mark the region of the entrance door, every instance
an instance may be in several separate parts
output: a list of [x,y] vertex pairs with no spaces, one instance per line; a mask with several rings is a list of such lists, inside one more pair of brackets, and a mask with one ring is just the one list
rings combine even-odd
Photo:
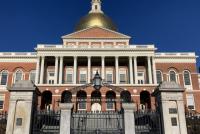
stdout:
[[101,112],[101,105],[98,103],[93,103],[91,107],[91,111],[94,112]]

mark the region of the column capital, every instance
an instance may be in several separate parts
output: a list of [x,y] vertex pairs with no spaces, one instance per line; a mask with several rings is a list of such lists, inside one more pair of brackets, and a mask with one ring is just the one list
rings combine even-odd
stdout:
[[87,56],[88,59],[91,59],[92,56]]
[[45,56],[41,56],[42,59],[45,59]]

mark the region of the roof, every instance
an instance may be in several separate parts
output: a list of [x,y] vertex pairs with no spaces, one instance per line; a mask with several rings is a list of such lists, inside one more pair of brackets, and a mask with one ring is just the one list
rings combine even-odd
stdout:
[[75,32],[61,37],[64,39],[79,38],[77,39],[82,38],[105,38],[103,39],[108,38],[112,38],[110,39],[114,38],[117,39],[115,38],[122,39],[130,39],[131,37],[120,33],[115,31],[114,31],[104,28],[96,26],[95,27],[91,27],[83,30],[81,30],[77,32]]

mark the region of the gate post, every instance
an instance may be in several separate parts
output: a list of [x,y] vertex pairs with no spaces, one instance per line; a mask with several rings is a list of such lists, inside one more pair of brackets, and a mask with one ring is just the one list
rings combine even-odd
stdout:
[[185,112],[183,99],[183,95],[184,89],[180,87],[177,83],[173,82],[163,82],[154,92],[152,95],[156,97],[158,108],[159,112],[160,110],[162,127],[163,134],[187,134],[186,121],[185,116]]
[[71,103],[60,103],[59,105],[61,110],[60,125],[60,134],[70,134],[71,117],[71,112],[73,111],[71,111],[73,107],[73,104]]
[[122,106],[124,110],[124,120],[125,134],[135,134],[135,122],[134,111],[136,108],[135,104],[131,103],[123,103]]
[[35,87],[31,81],[20,81],[16,83],[15,83],[11,89],[9,90],[10,94],[9,107],[8,115],[8,119],[6,131],[6,134],[28,134],[31,132],[32,124],[31,120],[32,118],[32,113],[34,106],[34,102],[36,102],[36,96],[37,90],[39,94],[39,92],[36,87]]

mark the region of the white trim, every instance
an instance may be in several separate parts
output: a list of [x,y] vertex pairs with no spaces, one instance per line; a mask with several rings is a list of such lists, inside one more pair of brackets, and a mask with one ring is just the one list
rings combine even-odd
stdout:
[[[162,83],[164,79],[163,78],[163,74],[161,70],[156,70],[156,78],[158,82],[157,76],[157,72],[160,72],[161,74],[161,81]],[[157,83],[156,82],[156,84],[157,84]]]
[[[184,86],[186,89],[187,90],[193,90],[193,85],[190,71],[188,70],[184,70],[182,76],[183,76],[183,80]],[[190,85],[185,85],[185,72],[188,72],[189,73]]]
[[[8,84],[9,72],[8,70],[2,70],[0,74],[0,86],[7,86]],[[8,74],[7,75],[6,85],[1,85],[2,74],[4,71]]]
[[15,84],[16,80],[16,74],[17,72],[21,72],[22,73],[21,80],[25,80],[25,75],[23,71],[21,70],[23,69],[17,69],[14,74],[13,77],[12,83]]
[[175,74],[176,83],[180,84],[179,74],[173,69],[170,69],[168,73],[168,80],[170,83],[171,79],[170,72],[174,72]]

